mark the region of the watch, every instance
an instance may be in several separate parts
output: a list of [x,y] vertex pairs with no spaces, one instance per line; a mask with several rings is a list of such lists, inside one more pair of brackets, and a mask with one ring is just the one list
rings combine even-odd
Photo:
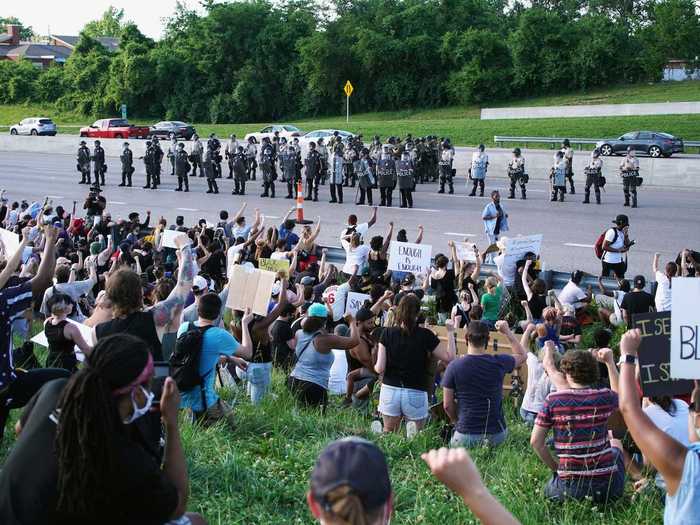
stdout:
[[629,354],[621,354],[620,359],[618,364],[620,365],[625,364],[629,364],[633,365],[637,363],[638,359],[637,356]]

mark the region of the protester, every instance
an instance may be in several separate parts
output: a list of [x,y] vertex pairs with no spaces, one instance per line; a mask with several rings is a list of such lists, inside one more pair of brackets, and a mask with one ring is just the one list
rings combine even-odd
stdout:
[[77,325],[71,323],[67,320],[73,310],[73,303],[67,294],[57,293],[52,295],[48,302],[47,306],[52,315],[44,322],[44,330],[48,343],[48,355],[46,361],[46,366],[64,369],[74,373],[77,369],[78,359],[73,348],[77,347],[85,355],[89,355],[91,348],[84,339]]
[[652,267],[657,285],[655,297],[655,306],[657,312],[670,311],[672,306],[671,295],[672,279],[678,275],[678,267],[676,263],[672,261],[667,263],[663,273],[659,269],[659,264],[660,254],[655,252],[653,259]]

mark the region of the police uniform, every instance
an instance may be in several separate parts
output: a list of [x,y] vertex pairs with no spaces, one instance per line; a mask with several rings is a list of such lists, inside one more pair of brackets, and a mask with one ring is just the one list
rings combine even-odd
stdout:
[[221,145],[220,141],[216,138],[215,134],[211,134],[207,144],[211,152],[212,168],[214,174],[214,178],[221,178],[221,158],[220,151]]
[[232,135],[227,143],[225,151],[225,156],[228,161],[229,173],[227,178],[232,179],[233,177],[233,158],[236,154],[238,150],[239,143],[235,136],[236,135]]
[[245,152],[247,161],[247,165],[246,180],[256,180],[256,172],[258,164],[257,161],[257,157],[258,153],[256,144],[250,140],[246,146]]
[[301,180],[301,175],[299,154],[293,146],[287,146],[283,155],[280,156],[280,163],[286,178],[287,188],[288,193],[286,198],[290,199],[294,197],[296,183]]
[[378,181],[381,199],[380,206],[392,207],[392,196],[393,190],[396,184],[396,166],[393,156],[385,149],[377,164]]
[[96,186],[105,185],[105,173],[107,169],[105,162],[105,154],[104,149],[100,146],[100,141],[95,141],[95,145],[93,151],[92,157],[94,172],[95,182]]
[[262,145],[262,148],[260,154],[260,160],[259,164],[262,170],[263,184],[264,190],[260,197],[275,197],[275,187],[274,183],[275,177],[274,165],[275,159],[275,154],[273,145],[268,141]]
[[590,163],[584,169],[586,177],[584,204],[590,203],[590,192],[591,186],[593,186],[597,204],[601,204],[601,198],[600,185],[602,173],[602,161],[598,155],[592,155]]
[[146,184],[143,189],[157,189],[156,168],[156,152],[152,142],[147,140],[145,153],[143,157],[141,157],[144,161],[146,172]]
[[153,175],[154,179],[154,186],[161,185],[161,178],[162,160],[164,156],[164,153],[160,146],[157,136],[152,143],[154,154],[154,171]]
[[317,150],[319,154],[321,162],[321,169],[320,184],[325,185],[328,175],[328,148],[320,139],[317,145]]
[[440,189],[438,193],[445,193],[445,185],[447,182],[449,189],[449,194],[454,194],[453,179],[453,161],[455,154],[454,148],[448,143],[443,146],[440,156],[439,168],[440,172]]
[[234,188],[231,194],[241,195],[245,195],[245,186],[248,166],[247,157],[242,146],[239,146],[236,153],[234,154],[232,159],[234,179]]
[[128,143],[124,143],[123,150],[120,156],[121,166],[121,182],[119,186],[125,186],[132,187],[132,176],[134,172],[133,163],[133,153],[130,149]]
[[428,165],[430,180],[433,182],[437,181],[439,177],[439,146],[435,136],[432,136],[430,141],[428,150],[429,152],[429,161]]
[[508,163],[507,169],[510,182],[510,192],[508,198],[513,200],[515,196],[516,183],[520,185],[521,193],[521,197],[524,201],[526,198],[526,190],[527,176],[525,172],[525,159],[518,151]]
[[207,146],[205,149],[202,163],[207,181],[208,189],[205,193],[212,193],[219,194],[216,178],[216,174],[214,157],[216,153],[211,146],[211,141],[208,141]]
[[91,184],[91,154],[89,149],[86,145],[85,141],[81,141],[77,154],[77,168],[81,175],[81,180],[78,184]]
[[374,173],[373,162],[369,156],[369,150],[365,150],[361,156],[358,167],[358,182],[360,199],[357,204],[361,205],[365,205],[365,197],[367,200],[367,204],[371,206],[373,205],[373,201],[372,190],[376,183],[376,179]]
[[[568,139],[565,140],[560,151],[563,153],[563,157],[566,163],[566,179],[569,181],[571,194],[575,194],[575,189],[573,179],[573,154],[574,156],[573,150],[570,146]],[[563,190],[566,194],[566,185]]]
[[321,167],[322,163],[320,154],[315,148],[310,148],[305,160],[307,195],[307,199],[313,198],[313,201],[318,201],[318,192],[321,175]]
[[188,174],[191,168],[187,153],[184,148],[184,144],[180,143],[175,157],[175,169],[178,181],[178,187],[174,191],[182,191],[183,182],[184,184],[184,191],[189,192],[189,187]]
[[414,164],[410,157],[410,153],[405,151],[400,160],[396,162],[396,169],[398,181],[398,186],[401,198],[400,208],[413,208],[413,203],[412,194],[415,185],[414,174]]
[[199,166],[199,176],[204,177],[202,166],[203,146],[198,136],[195,136],[194,142],[192,147],[192,151],[190,155],[190,159],[192,166],[192,176],[195,177],[197,176],[197,169]]
[[178,143],[176,139],[177,138],[173,138],[168,146],[167,157],[169,159],[171,166],[171,176],[176,176],[176,158],[178,151]]
[[639,174],[639,161],[635,156],[631,156],[629,152],[620,164],[620,172],[623,179],[623,189],[625,201],[623,206],[630,206],[630,193],[632,198],[632,207],[637,208],[637,178]]
[[342,190],[344,164],[343,153],[343,147],[342,144],[336,147],[333,159],[331,170],[329,177],[330,192],[331,198],[330,203],[343,203],[343,188]]
[[480,196],[484,197],[485,179],[489,161],[488,156],[482,150],[473,153],[471,164],[471,169],[470,173],[473,184],[472,190],[468,196],[475,196],[478,185],[480,192]]
[[566,172],[567,162],[564,158],[557,157],[551,171],[550,176],[552,183],[552,188],[551,201],[555,203],[558,195],[560,203],[564,201],[564,195],[566,192]]
[[352,145],[349,145],[346,149],[343,157],[344,161],[344,181],[343,186],[348,187],[355,187],[356,181],[356,176],[354,172],[354,163],[357,158],[357,153]]

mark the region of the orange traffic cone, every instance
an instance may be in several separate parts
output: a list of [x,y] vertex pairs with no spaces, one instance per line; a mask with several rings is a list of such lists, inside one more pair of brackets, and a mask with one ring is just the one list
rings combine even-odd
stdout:
[[310,224],[314,221],[305,220],[303,208],[304,204],[303,189],[303,185],[301,181],[297,181],[297,186],[296,209],[297,213],[296,224]]

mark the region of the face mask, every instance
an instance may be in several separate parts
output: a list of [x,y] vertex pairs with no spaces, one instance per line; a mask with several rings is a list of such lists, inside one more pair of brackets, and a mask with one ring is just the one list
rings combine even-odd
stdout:
[[140,388],[146,398],[146,401],[143,407],[138,407],[136,402],[135,395],[136,389],[132,390],[131,396],[131,400],[133,411],[131,415],[128,419],[124,421],[124,424],[130,424],[132,423],[149,412],[153,403],[155,395],[151,392],[146,390],[144,387],[140,386]]

